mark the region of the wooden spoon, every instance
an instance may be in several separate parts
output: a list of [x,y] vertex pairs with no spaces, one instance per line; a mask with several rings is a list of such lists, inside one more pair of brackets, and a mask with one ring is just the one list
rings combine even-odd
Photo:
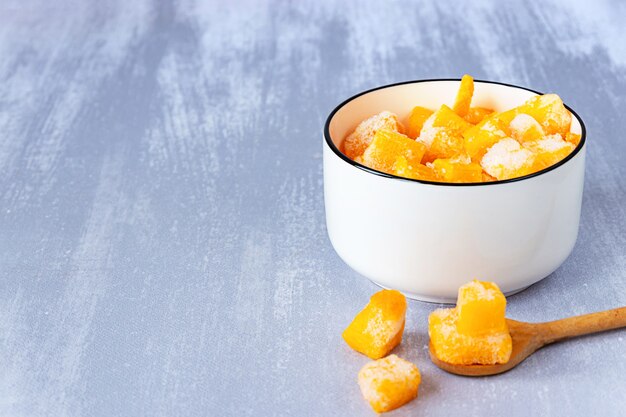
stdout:
[[529,323],[506,319],[512,339],[512,353],[508,362],[504,364],[486,365],[456,365],[441,361],[436,356],[431,342],[429,346],[429,351],[432,362],[440,368],[450,373],[467,376],[483,376],[499,374],[512,369],[537,350],[546,345],[568,338],[619,328],[626,327],[626,307],[583,315],[542,323]]

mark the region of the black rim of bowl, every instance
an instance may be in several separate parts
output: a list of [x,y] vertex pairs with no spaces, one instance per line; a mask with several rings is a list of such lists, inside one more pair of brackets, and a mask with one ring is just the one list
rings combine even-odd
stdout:
[[[328,117],[324,127],[324,135],[326,143],[334,153],[347,163],[366,172],[383,177],[425,184],[441,186],[484,186],[504,184],[533,178],[551,171],[563,165],[577,155],[584,145],[586,141],[586,128],[584,123],[580,117],[575,111],[565,104],[565,106],[578,121],[581,126],[581,140],[575,149],[566,157],[555,164],[536,172],[524,176],[503,180],[498,180],[489,182],[461,183],[439,182],[414,179],[398,176],[373,169],[352,160],[339,150],[331,139],[329,128],[331,122],[336,113],[343,107],[350,102],[359,97],[372,92],[383,89],[402,85],[429,82],[452,81],[461,81],[461,79],[455,78],[444,78],[442,79],[430,79],[407,81],[390,84],[378,87],[361,92],[347,99],[335,107]],[[512,84],[500,82],[484,80],[474,80],[475,83],[493,84],[525,90],[540,95],[544,93],[528,88]]]

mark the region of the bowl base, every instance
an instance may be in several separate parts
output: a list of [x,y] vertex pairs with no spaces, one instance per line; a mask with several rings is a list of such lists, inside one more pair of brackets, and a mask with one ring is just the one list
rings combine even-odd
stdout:
[[[456,304],[457,298],[440,297],[436,297],[428,296],[421,294],[404,291],[399,291],[403,294],[408,298],[413,300],[430,303],[445,304]],[[530,287],[530,285],[524,287],[504,293],[505,297],[507,297],[518,293]],[[378,286],[385,289],[392,289],[394,288],[387,287],[375,281],[369,280]]]

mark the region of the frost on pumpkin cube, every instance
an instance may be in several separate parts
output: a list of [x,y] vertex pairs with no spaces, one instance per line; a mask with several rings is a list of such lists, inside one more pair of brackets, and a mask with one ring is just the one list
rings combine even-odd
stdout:
[[421,376],[417,367],[412,363],[402,359],[395,355],[391,355],[386,358],[371,362],[365,365],[360,371],[358,375],[358,382],[363,396],[373,409],[378,413],[386,412],[397,408],[416,398],[418,394],[418,388],[421,381]]
[[505,316],[506,304],[506,299],[496,284],[491,282],[482,282],[475,280],[466,284],[459,288],[457,304],[458,316],[457,328],[460,333],[464,334],[477,336],[489,333],[507,331]]
[[479,161],[485,153],[487,149],[502,139],[506,138],[507,134],[504,129],[503,123],[496,119],[491,118],[487,118],[477,125],[470,128],[463,132],[464,144],[465,152],[475,161]]
[[399,176],[407,178],[428,181],[437,181],[438,177],[431,167],[421,164],[414,165],[410,165],[407,160],[403,155],[397,158],[393,168],[393,174]]
[[388,111],[384,111],[361,122],[357,127],[354,132],[347,136],[343,143],[343,152],[352,160],[361,155],[372,141],[376,132],[381,129],[385,129],[402,133],[404,129],[403,125],[399,122],[398,118],[395,114]]
[[514,118],[509,125],[512,137],[522,144],[526,142],[540,139],[545,135],[542,127],[532,116],[521,113]]
[[434,170],[438,177],[447,182],[464,182],[468,183],[475,182],[482,182],[482,167],[477,163],[472,162],[468,156],[464,155],[460,155],[456,157],[448,159],[436,159],[432,164]]
[[460,287],[456,308],[438,309],[429,315],[429,335],[432,348],[437,358],[447,363],[468,365],[473,364],[492,364],[508,362],[512,349],[512,340],[507,327],[505,316],[506,300],[496,284],[486,282],[474,281]]
[[554,135],[549,135],[534,141],[525,142],[524,147],[532,151],[535,155],[535,159],[533,167],[534,172],[550,166],[562,160],[574,150],[575,145],[563,139],[559,133]]
[[554,134],[558,133],[564,135],[570,131],[572,116],[570,112],[565,107],[563,102],[559,96],[555,94],[546,94],[533,97],[524,103],[522,106],[518,107],[519,112],[528,114],[540,123],[546,134]]
[[523,176],[533,172],[534,155],[530,150],[523,148],[516,140],[509,138],[504,138],[489,148],[482,158],[480,163],[484,171],[491,176],[501,180]]
[[426,120],[422,128],[420,135],[417,140],[424,144],[427,148],[424,158],[424,162],[431,162],[436,159],[441,158],[450,158],[463,152],[463,132],[473,126],[459,116],[446,105],[442,105],[435,113]]
[[424,145],[400,133],[385,129],[377,130],[371,143],[358,161],[371,168],[388,173],[392,174],[395,163],[398,157],[403,156],[407,160],[409,164],[415,166],[419,164],[424,154],[426,149]]
[[359,313],[345,330],[342,335],[347,344],[355,350],[373,359],[377,359],[385,356],[401,342],[405,323],[405,316],[407,304],[405,296],[396,290],[382,290],[372,296],[366,307]]

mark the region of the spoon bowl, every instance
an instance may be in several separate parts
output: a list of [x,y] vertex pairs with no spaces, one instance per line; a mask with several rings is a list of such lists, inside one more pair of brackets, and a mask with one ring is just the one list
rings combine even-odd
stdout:
[[483,365],[479,364],[465,365],[452,364],[442,361],[436,357],[432,343],[429,343],[429,352],[432,362],[437,366],[447,372],[465,376],[485,376],[494,375],[506,372],[515,367],[540,348],[548,344],[568,338],[577,336],[626,327],[626,306],[625,307],[543,323],[528,323],[507,319],[507,323],[512,340],[512,351],[509,361],[503,364]]

